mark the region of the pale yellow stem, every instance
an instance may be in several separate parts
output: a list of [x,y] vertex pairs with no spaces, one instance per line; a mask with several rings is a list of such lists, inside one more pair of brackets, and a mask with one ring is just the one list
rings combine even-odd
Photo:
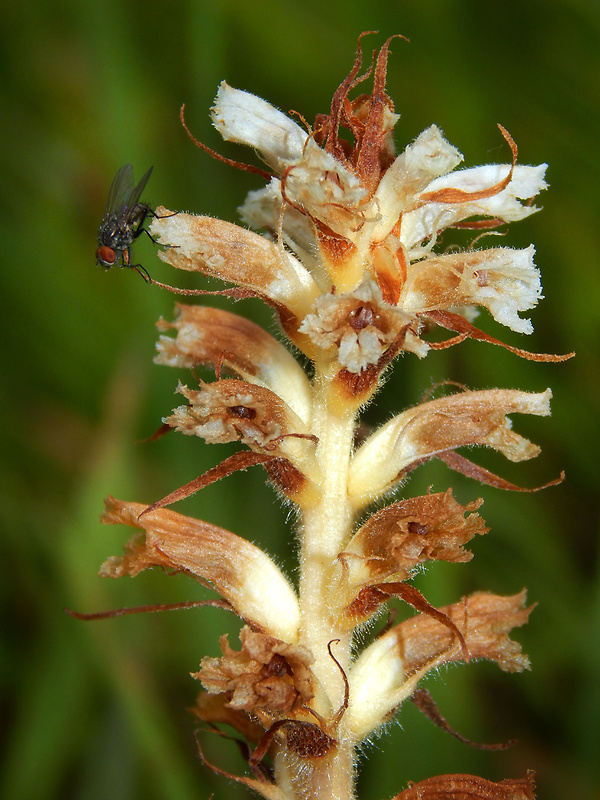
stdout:
[[[345,686],[341,671],[327,650],[330,643],[333,654],[346,673],[349,669],[351,636],[341,625],[336,612],[335,589],[339,574],[336,559],[351,535],[354,515],[347,491],[348,468],[353,446],[355,415],[353,411],[341,412],[339,402],[333,402],[330,377],[317,371],[314,381],[313,416],[311,430],[319,439],[316,455],[321,475],[318,499],[308,507],[302,507],[300,597],[301,623],[300,644],[308,648],[316,659],[312,667],[319,684],[313,708],[328,723],[343,704]],[[305,770],[300,788],[292,778],[296,797],[335,800],[351,800],[354,796],[354,741],[345,733],[343,715],[334,735],[338,743],[335,749],[323,759],[315,759]]]

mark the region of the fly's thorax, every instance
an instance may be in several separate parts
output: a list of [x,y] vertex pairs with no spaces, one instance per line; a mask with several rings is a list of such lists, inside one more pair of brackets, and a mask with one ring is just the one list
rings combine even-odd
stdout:
[[141,227],[146,217],[151,210],[149,206],[145,204],[137,204],[133,211],[126,216],[121,214],[113,213],[109,214],[103,221],[99,228],[98,235],[98,241],[100,245],[107,246],[118,252],[125,250],[141,232]]

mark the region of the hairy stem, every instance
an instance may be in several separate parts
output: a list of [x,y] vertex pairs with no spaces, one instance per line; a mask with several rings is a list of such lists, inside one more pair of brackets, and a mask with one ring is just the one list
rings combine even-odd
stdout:
[[[349,460],[352,452],[355,417],[352,412],[340,412],[338,403],[333,403],[331,377],[318,371],[314,381],[314,397],[312,430],[319,438],[317,454],[321,475],[320,494],[312,506],[302,509],[301,548],[300,603],[302,619],[299,643],[311,650],[315,660],[313,670],[319,682],[319,690],[315,698],[315,711],[327,721],[334,717],[344,702],[345,683],[339,668],[349,670],[351,635],[341,626],[332,596],[336,581],[335,569],[337,556],[351,535],[354,515],[348,498],[347,483]],[[321,797],[343,800],[353,797],[353,778],[354,744],[344,732],[343,715],[334,735],[339,744],[330,755],[314,763],[311,778],[302,791],[302,798]],[[332,652],[340,666],[332,659],[327,647],[333,640]]]

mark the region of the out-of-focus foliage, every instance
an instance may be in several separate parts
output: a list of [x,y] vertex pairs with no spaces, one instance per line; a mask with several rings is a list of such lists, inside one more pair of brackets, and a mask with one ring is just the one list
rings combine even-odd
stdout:
[[[145,200],[236,220],[236,207],[259,180],[213,161],[189,142],[178,121],[179,105],[187,103],[187,120],[197,137],[232,158],[248,156],[221,142],[208,123],[208,109],[221,78],[314,120],[349,70],[360,31],[380,30],[372,45],[399,31],[412,41],[392,43],[387,90],[395,100],[403,146],[434,121],[471,165],[511,158],[495,124],[500,121],[518,142],[520,163],[548,162],[550,191],[542,197],[543,212],[509,229],[507,245],[536,244],[546,299],[532,315],[536,333],[526,341],[514,334],[510,343],[543,352],[578,351],[578,358],[564,365],[533,364],[474,341],[419,362],[405,357],[366,416],[371,425],[418,399],[434,382],[448,378],[478,389],[499,386],[537,391],[553,386],[553,418],[518,421],[518,429],[544,445],[536,464],[508,465],[479,452],[477,459],[524,486],[542,484],[566,469],[566,483],[538,495],[512,495],[479,486],[436,466],[415,474],[405,491],[443,490],[451,483],[462,503],[482,494],[491,534],[474,545],[475,560],[467,565],[440,565],[417,581],[432,603],[447,604],[475,588],[514,594],[525,585],[538,608],[520,636],[534,669],[523,676],[506,676],[483,664],[448,672],[427,684],[450,723],[469,738],[493,742],[517,736],[519,744],[504,753],[475,752],[432,726],[413,706],[402,710],[389,738],[381,739],[365,760],[362,796],[387,798],[412,781],[443,772],[474,772],[493,779],[519,776],[534,767],[543,798],[591,798],[598,784],[600,725],[600,595],[597,578],[597,491],[600,258],[597,188],[600,184],[600,5],[583,0],[360,2],[189,0],[103,3],[40,0],[5,7],[2,27],[1,270],[2,323],[2,555],[2,789],[9,800],[78,799],[177,800],[244,795],[199,765],[188,714],[197,686],[188,676],[205,653],[217,654],[219,633],[238,629],[234,620],[215,608],[86,623],[65,616],[63,606],[83,611],[203,597],[206,590],[181,577],[148,574],[131,581],[102,581],[95,572],[106,556],[119,552],[128,532],[98,525],[104,494],[151,503],[231,453],[176,434],[144,444],[175,403],[176,372],[152,365],[155,319],[172,314],[173,299],[125,269],[105,273],[93,263],[97,229],[111,179],[119,166],[131,161],[138,178],[154,164]],[[285,517],[257,469],[222,481],[181,505],[182,509],[253,538],[288,566],[292,563]],[[204,737],[209,756],[239,771],[244,765],[231,742]],[[173,280],[147,240],[135,244],[134,254],[158,280]],[[268,318],[255,304],[244,300],[237,311]]]

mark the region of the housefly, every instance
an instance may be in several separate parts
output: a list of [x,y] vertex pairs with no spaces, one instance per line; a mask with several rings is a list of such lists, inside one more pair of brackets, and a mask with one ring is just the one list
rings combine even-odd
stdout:
[[146,218],[155,214],[148,204],[140,202],[141,195],[150,177],[153,167],[149,169],[134,189],[133,170],[131,164],[127,164],[119,169],[112,182],[102,221],[98,230],[98,247],[96,251],[96,263],[108,269],[117,265],[134,269],[149,283],[151,280],[145,268],[131,263],[131,244],[144,232],[152,238],[143,226]]

